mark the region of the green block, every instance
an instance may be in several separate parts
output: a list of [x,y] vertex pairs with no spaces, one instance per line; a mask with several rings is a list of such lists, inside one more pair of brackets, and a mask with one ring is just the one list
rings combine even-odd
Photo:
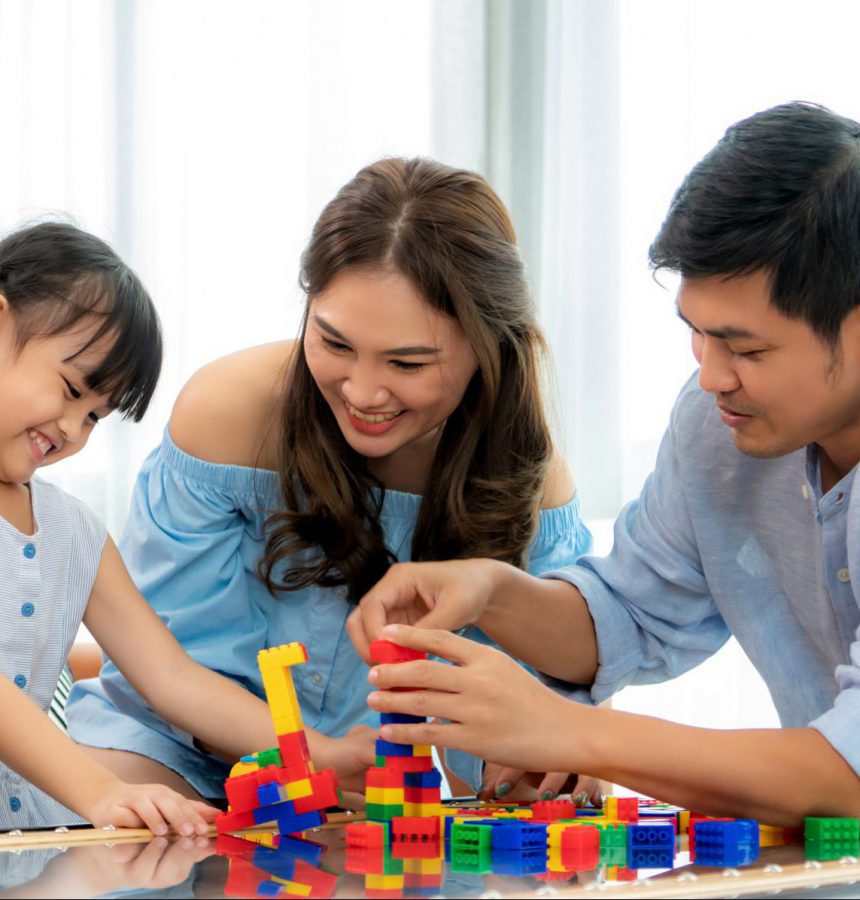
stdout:
[[282,761],[279,749],[277,748],[273,748],[257,753],[257,759],[258,765],[262,768],[273,765],[280,767],[282,766]]
[[486,873],[492,871],[492,857],[490,848],[459,846],[451,846],[451,856],[448,868],[452,872]]
[[450,842],[452,847],[457,846],[475,849],[490,849],[491,845],[493,825],[485,824],[475,824],[467,822],[458,823],[454,822],[451,826],[450,835]]
[[855,841],[860,839],[860,821],[856,818],[836,818],[806,817],[804,831],[806,840],[823,841]]
[[625,867],[627,863],[627,846],[608,846],[604,847],[601,843],[599,854],[599,865],[604,866],[614,866]]
[[365,816],[367,820],[372,821],[387,822],[396,817],[402,817],[404,814],[404,808],[403,804],[382,804],[366,803]]
[[625,824],[621,823],[606,823],[598,825],[600,832],[600,846],[602,850],[605,847],[610,848],[627,847],[627,828]]

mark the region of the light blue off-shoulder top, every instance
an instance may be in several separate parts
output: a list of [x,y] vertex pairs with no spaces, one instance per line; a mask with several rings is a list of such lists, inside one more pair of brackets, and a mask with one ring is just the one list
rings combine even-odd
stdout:
[[[273,598],[255,572],[264,547],[264,526],[268,514],[282,505],[276,472],[207,462],[181,451],[166,429],[162,444],[147,458],[138,476],[120,548],[132,576],[145,597],[194,659],[264,697],[257,661],[258,650],[294,641],[305,643],[310,660],[292,671],[305,725],[338,737],[357,724],[376,725],[378,717],[367,706],[367,668],[355,651],[344,627],[353,606],[345,598],[345,589],[314,586]],[[157,716],[109,661],[98,678],[76,684],[67,707],[70,734],[78,741],[93,746],[131,751],[151,757],[180,774],[204,797],[221,797],[229,765],[196,749],[191,736],[173,727]],[[591,537],[581,518],[578,497],[564,506],[541,511],[538,534],[530,551],[528,569],[536,574],[570,565],[590,547]],[[408,561],[421,496],[387,490],[380,519],[388,547],[399,561]],[[480,765],[470,756],[450,753],[448,766],[473,786],[480,784]],[[488,641],[477,629],[469,629],[470,636]]]

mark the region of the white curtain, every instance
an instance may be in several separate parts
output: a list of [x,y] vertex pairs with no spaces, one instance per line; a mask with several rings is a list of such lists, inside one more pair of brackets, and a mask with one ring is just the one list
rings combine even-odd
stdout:
[[[672,290],[651,280],[646,251],[680,179],[732,121],[790,98],[817,100],[860,119],[855,67],[860,5],[852,0],[756,0],[290,0],[0,0],[0,110],[0,228],[60,212],[109,240],[138,271],[156,300],[166,331],[166,361],[161,385],[144,424],[105,422],[84,453],[46,473],[100,511],[115,535],[122,526],[134,477],[145,454],[157,443],[179,388],[200,365],[234,349],[295,334],[302,302],[296,284],[299,255],[319,209],[359,167],[384,154],[431,156],[486,173],[511,208],[554,355],[560,438],[576,475],[585,511],[604,551],[610,549],[609,525],[623,503],[637,494],[651,465],[675,395],[693,368],[685,331],[674,315]],[[702,724],[762,724],[772,715],[765,693],[735,646],[695,672],[667,686],[626,691],[617,703]]]

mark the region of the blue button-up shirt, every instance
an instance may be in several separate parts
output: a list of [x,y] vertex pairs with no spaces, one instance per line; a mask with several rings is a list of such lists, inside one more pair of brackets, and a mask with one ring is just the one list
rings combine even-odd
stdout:
[[576,584],[586,599],[596,627],[599,667],[590,697],[598,702],[626,685],[654,683],[677,676],[711,656],[733,634],[766,682],[784,727],[813,726],[860,773],[860,613],[857,588],[860,584],[860,491],[854,495],[855,469],[822,495],[816,445],[775,459],[757,459],[741,454],[721,419],[713,397],[699,389],[695,375],[678,398],[653,471],[638,499],[626,506],[616,522],[614,548],[607,558],[584,557],[574,566],[549,574]]

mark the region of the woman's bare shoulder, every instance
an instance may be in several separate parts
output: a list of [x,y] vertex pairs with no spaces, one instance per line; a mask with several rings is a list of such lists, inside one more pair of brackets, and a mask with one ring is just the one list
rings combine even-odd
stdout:
[[563,506],[573,498],[576,489],[574,477],[566,460],[562,454],[555,450],[549,467],[544,485],[544,490],[540,507],[545,509]]
[[296,341],[282,341],[248,348],[218,359],[204,366],[193,375],[182,389],[174,405],[170,421],[170,435],[178,447],[193,456],[214,463],[247,466],[265,465],[268,456],[266,449],[273,424],[277,428],[277,411],[283,391],[286,371]]

